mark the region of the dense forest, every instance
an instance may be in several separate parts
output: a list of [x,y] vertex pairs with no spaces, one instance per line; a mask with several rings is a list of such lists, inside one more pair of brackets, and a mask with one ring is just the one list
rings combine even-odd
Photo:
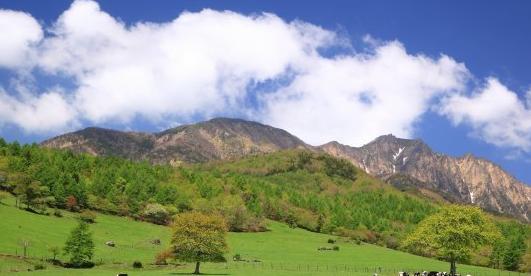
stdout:
[[[54,210],[66,209],[77,212],[86,212],[90,210],[134,218],[160,224],[168,224],[174,214],[192,210],[207,213],[219,213],[225,217],[231,231],[265,231],[265,219],[282,221],[293,227],[300,227],[316,232],[331,233],[346,237],[355,242],[368,242],[400,250],[400,242],[425,218],[439,209],[440,203],[415,193],[402,192],[368,175],[345,160],[301,150],[289,150],[237,160],[175,167],[150,165],[147,161],[139,163],[115,157],[97,157],[54,149],[42,148],[37,145],[21,145],[16,142],[8,143],[0,137],[0,202],[4,193],[10,193],[17,197],[18,206],[33,212],[51,215]],[[497,224],[507,239],[495,246],[484,248],[465,262],[514,270],[525,270],[530,268],[530,254],[527,246],[530,236],[530,226],[508,219],[498,219]]]

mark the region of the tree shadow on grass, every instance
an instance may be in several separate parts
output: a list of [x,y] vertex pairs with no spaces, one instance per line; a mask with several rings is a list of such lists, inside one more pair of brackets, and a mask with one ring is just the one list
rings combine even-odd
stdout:
[[[169,273],[169,275],[197,275],[192,273],[178,272],[171,272],[173,273]],[[224,273],[202,273],[200,274],[198,275],[230,275],[232,274]]]

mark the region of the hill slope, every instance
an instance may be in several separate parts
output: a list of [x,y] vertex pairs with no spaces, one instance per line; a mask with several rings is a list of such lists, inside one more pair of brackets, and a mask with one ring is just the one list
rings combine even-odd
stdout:
[[[372,274],[377,266],[382,268],[381,275],[394,276],[395,272],[407,268],[411,270],[432,270],[443,271],[448,269],[448,263],[421,257],[368,244],[357,245],[335,236],[309,232],[302,229],[292,229],[282,223],[268,221],[270,231],[261,233],[229,233],[228,240],[230,251],[227,255],[228,264],[202,264],[203,272],[210,274],[251,275],[337,275],[341,273],[348,275],[363,275]],[[18,246],[16,242],[19,238],[28,238],[33,242],[29,249],[31,261],[51,257],[45,245],[63,245],[70,230],[75,224],[72,213],[64,212],[63,218],[33,214],[13,207],[11,198],[6,205],[0,205],[0,217],[2,217],[0,234],[0,275],[115,275],[119,273],[127,272],[131,275],[169,275],[182,274],[193,271],[192,265],[185,265],[177,268],[171,267],[155,269],[134,269],[122,264],[129,264],[138,259],[146,266],[152,262],[154,254],[166,248],[169,241],[169,228],[112,216],[98,215],[97,223],[90,226],[93,231],[96,248],[95,261],[103,259],[104,265],[93,269],[76,270],[55,268],[48,264],[48,269],[37,271],[8,273],[13,263],[2,263],[1,254],[13,254]],[[508,272],[485,268],[466,265],[460,265],[458,271],[463,274],[507,276]],[[337,239],[340,251],[318,251],[317,247],[328,247],[327,239]],[[243,259],[259,259],[259,263],[234,262],[231,257],[235,254],[240,254]],[[162,246],[154,246],[145,242],[156,236],[162,240]],[[108,247],[103,243],[110,239],[117,243],[116,247]]]
[[283,130],[253,122],[237,119],[217,118],[205,122],[189,125],[184,125],[158,133],[123,132],[99,128],[89,128],[79,131],[66,134],[44,141],[41,145],[45,147],[71,149],[78,153],[83,152],[98,156],[111,155],[119,156],[127,159],[138,160],[146,159],[156,164],[181,163],[179,162],[192,163],[235,158],[262,153],[272,152],[284,149],[302,148],[309,149],[313,148],[296,137]]

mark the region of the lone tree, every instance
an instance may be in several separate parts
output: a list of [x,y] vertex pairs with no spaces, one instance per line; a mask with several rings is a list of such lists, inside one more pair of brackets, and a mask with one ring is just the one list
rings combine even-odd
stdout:
[[176,259],[187,262],[196,262],[194,274],[200,274],[200,262],[225,262],[224,253],[228,252],[226,237],[228,229],[226,222],[220,215],[207,215],[199,213],[182,213],[175,220],[172,227],[172,234],[171,249]]
[[27,256],[27,248],[31,245],[31,241],[29,239],[25,238],[22,238],[18,240],[19,245],[21,245],[23,249],[23,258],[25,259]]
[[54,245],[47,245],[46,247],[48,251],[52,254],[52,260],[55,262],[58,255],[60,254],[61,250],[60,246]]
[[89,230],[89,226],[87,222],[79,221],[78,226],[71,231],[70,235],[67,240],[64,250],[67,255],[70,255],[70,264],[74,267],[88,267],[92,266],[91,260],[93,256],[94,246],[92,234]]
[[456,275],[456,261],[466,260],[474,250],[483,245],[494,244],[497,240],[504,239],[500,231],[491,221],[479,208],[470,206],[451,205],[442,209],[437,213],[427,218],[421,222],[415,232],[414,232],[404,240],[402,246],[413,251],[420,252],[426,249],[433,250],[450,262],[450,275]]

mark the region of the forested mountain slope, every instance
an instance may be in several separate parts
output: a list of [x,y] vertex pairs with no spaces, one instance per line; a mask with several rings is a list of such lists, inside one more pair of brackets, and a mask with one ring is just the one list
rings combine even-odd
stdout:
[[315,152],[324,152],[333,156],[347,159],[370,174],[401,189],[414,186],[424,191],[437,194],[452,201],[476,205],[490,212],[512,216],[527,221],[531,221],[531,187],[515,179],[500,167],[487,160],[469,155],[457,158],[434,152],[422,141],[397,138],[391,135],[381,136],[364,146],[357,148],[333,142],[317,147],[310,146],[286,131],[269,126],[239,119],[217,118],[209,121],[183,126],[157,133],[123,132],[98,128],[89,128],[79,131],[62,135],[43,142],[41,146],[54,148],[71,149],[78,154],[82,152],[97,156],[117,156],[138,161],[145,160],[152,164],[169,164],[174,165],[207,162],[219,160],[229,160],[287,149],[304,149]]
[[124,132],[93,127],[59,136],[42,142],[42,146],[55,148],[70,149],[77,153],[87,153],[97,156],[118,156],[128,159],[140,161],[145,160],[155,164],[172,164],[206,162],[215,160],[230,159],[287,149],[301,148],[308,149],[313,148],[296,137],[283,130],[253,122],[237,119],[217,118],[208,121],[190,125],[184,125],[158,133]]

